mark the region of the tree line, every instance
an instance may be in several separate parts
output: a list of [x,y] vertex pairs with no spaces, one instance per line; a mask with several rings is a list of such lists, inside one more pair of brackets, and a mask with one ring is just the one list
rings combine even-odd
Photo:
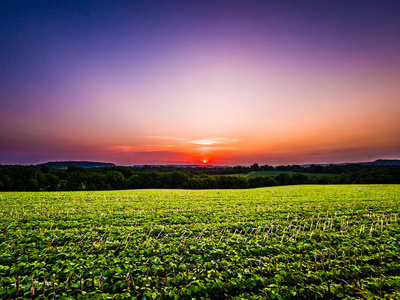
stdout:
[[[290,174],[284,173],[274,176],[260,176],[247,178],[237,175],[211,175],[206,173],[212,168],[201,168],[205,173],[200,173],[198,169],[181,170],[177,169],[165,170],[161,169],[149,170],[145,168],[115,167],[93,168],[84,168],[71,166],[66,170],[51,169],[43,165],[39,167],[25,166],[0,166],[0,191],[65,191],[98,190],[138,189],[155,188],[209,189],[228,189],[249,188],[297,184],[364,184],[374,183],[383,184],[400,184],[400,167],[378,167],[362,168],[355,171],[345,172],[335,176],[329,175],[309,176],[302,173],[294,172]],[[254,165],[249,168],[255,169]],[[227,172],[232,170],[221,170]]]

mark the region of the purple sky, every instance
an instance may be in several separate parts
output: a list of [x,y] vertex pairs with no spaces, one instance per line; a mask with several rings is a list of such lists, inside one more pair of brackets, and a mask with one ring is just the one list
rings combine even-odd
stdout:
[[204,161],[213,164],[229,165],[258,163],[263,164],[320,163],[373,160],[379,158],[400,158],[400,1],[96,1],[17,1],[0,1],[0,164],[32,164],[55,160],[83,160],[106,161],[124,165],[141,164],[198,163]]

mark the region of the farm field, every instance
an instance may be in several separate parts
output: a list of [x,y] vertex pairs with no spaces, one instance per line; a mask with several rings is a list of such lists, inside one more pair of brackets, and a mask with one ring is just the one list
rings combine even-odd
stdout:
[[325,176],[332,177],[337,176],[337,174],[317,173],[304,173],[288,171],[254,171],[246,174],[242,174],[236,175],[246,178],[250,178],[260,176],[276,176],[282,174],[292,175],[293,174],[301,174],[305,175],[309,177],[318,176]]
[[0,299],[255,299],[340,299],[344,298],[387,299],[400,297],[400,185],[299,185],[240,190],[148,190],[85,192],[48,192],[0,193]]

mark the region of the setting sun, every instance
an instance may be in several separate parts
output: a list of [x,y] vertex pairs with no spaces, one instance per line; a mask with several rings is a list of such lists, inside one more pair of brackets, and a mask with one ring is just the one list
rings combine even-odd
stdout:
[[207,163],[207,160],[204,160],[202,161],[204,165],[205,164]]

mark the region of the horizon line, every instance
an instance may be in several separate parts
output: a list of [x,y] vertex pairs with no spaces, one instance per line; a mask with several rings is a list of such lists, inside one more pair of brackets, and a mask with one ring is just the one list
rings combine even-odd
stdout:
[[[247,165],[234,164],[236,165],[226,164],[227,165],[212,164],[207,164],[185,163],[178,162],[174,163],[146,163],[126,165],[120,165],[113,162],[98,161],[84,160],[58,160],[54,161],[50,161],[39,163],[33,164],[4,164],[0,163],[0,166],[35,166],[44,165],[48,163],[63,163],[67,162],[84,163],[112,164],[117,167],[128,167],[151,166],[158,166],[162,167],[175,166],[187,166],[210,167],[224,167],[247,166]],[[400,158],[376,158],[378,159],[368,161],[346,162],[332,163],[328,162],[324,163],[313,163],[291,164],[262,164],[255,162],[249,165],[257,164],[260,166],[265,166],[265,165],[274,167],[281,166],[292,166],[296,165],[300,166],[323,165],[332,165],[355,164],[370,163],[380,161],[400,161]]]

